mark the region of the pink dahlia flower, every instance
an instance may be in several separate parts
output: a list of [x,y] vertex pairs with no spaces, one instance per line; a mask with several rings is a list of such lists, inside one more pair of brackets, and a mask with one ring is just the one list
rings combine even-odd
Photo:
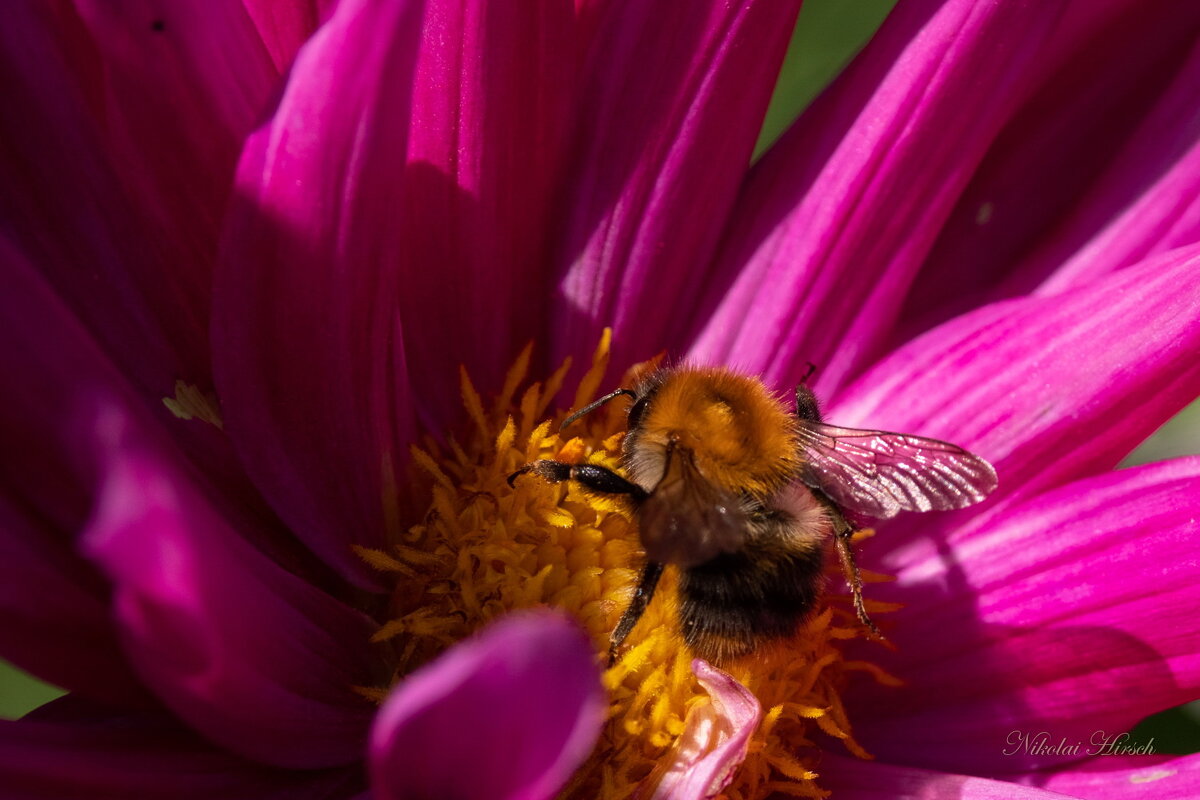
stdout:
[[[509,2],[362,0],[307,4],[258,0],[15,0],[0,27],[0,262],[0,372],[0,655],[71,693],[0,731],[0,785],[5,796],[497,798],[650,795],[679,798],[832,792],[836,798],[1198,797],[1198,758],[1088,754],[1091,738],[1198,696],[1200,458],[1111,471],[1138,442],[1200,392],[1200,151],[1194,101],[1200,82],[1200,6],[1192,2],[904,0],[853,65],[754,167],[747,165],[799,2]],[[606,445],[557,440],[541,424],[565,380],[586,400],[600,377],[563,372],[517,397],[526,368],[540,374],[589,351],[608,325],[620,370],[659,351],[741,367],[784,390],[814,361],[832,421],[950,439],[993,461],[1002,484],[983,507],[881,525],[861,560],[896,581],[867,587],[871,600],[904,605],[884,619],[894,652],[863,641],[778,663],[810,671],[825,700],[802,706],[768,677],[695,663],[681,672],[628,657],[601,678],[599,655],[634,559],[620,511],[501,483],[521,455],[551,447],[602,457]],[[835,603],[804,632],[844,639]],[[572,612],[534,611],[504,612],[548,602]],[[1045,731],[1056,748],[1022,744]]]

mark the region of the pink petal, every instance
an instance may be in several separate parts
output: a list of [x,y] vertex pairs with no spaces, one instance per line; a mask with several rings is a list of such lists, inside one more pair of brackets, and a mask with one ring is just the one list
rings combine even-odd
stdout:
[[241,0],[246,12],[252,20],[277,70],[282,74],[286,72],[299,48],[323,21],[327,19],[336,5],[336,0],[310,0],[306,2],[281,3],[276,0]]
[[830,790],[837,800],[1054,800],[1067,797],[1055,792],[1022,786],[1012,783],[977,777],[858,760],[824,754],[820,766],[820,785]]
[[0,161],[0,206],[20,248],[29,254],[136,384],[156,397],[168,396],[177,377],[211,388],[208,348],[208,303],[217,238],[241,141],[263,110],[279,78],[240,4],[234,0],[170,2],[78,0],[79,14],[62,4],[16,3],[6,12],[2,50],[8,101],[0,117],[5,156]]
[[0,29],[0,82],[5,86],[6,102],[0,105],[0,135],[4,156],[0,161],[0,215],[6,222],[6,234],[35,264],[136,385],[159,397],[169,394],[175,378],[185,376],[201,382],[207,374],[207,334],[202,313],[207,298],[206,275],[175,263],[194,254],[162,231],[162,222],[141,205],[137,190],[127,186],[108,148],[107,134],[99,118],[103,62],[94,57],[96,48],[72,10],[59,13],[51,3],[15,3],[6,8],[5,23]]
[[[1061,265],[1037,290],[1042,294],[1051,294],[1080,285],[1154,255],[1200,241],[1200,129],[1195,119],[1193,101],[1200,86],[1200,47],[1196,47],[1162,97],[1107,172],[1087,194],[1087,203],[1081,206],[1067,222],[1063,231],[1032,256],[1025,272],[1036,276],[1042,263]],[[1057,257],[1088,231],[1096,233],[1075,249],[1070,258],[1062,261]]]
[[[1200,6],[1181,4],[1170,13],[1146,13],[1145,4],[1121,0],[1095,29],[1067,50],[1062,67],[1048,72],[1041,86],[1009,122],[959,200],[905,305],[910,318],[900,341],[987,299],[1024,294],[1045,280],[1044,293],[1076,286],[1155,254],[1197,241],[1197,133],[1193,102],[1200,77],[1200,51],[1193,49],[1200,18]],[[1076,4],[1089,11],[1093,4]]]
[[1200,285],[1200,247],[1191,247],[1153,258],[1080,290],[1045,298],[1029,298],[998,303],[951,321],[888,356],[836,399],[826,415],[837,424],[902,431],[952,441],[992,461],[1001,484],[984,506],[947,514],[911,516],[889,525],[879,547],[888,548],[920,536],[932,542],[964,520],[996,513],[1015,500],[1115,466],[1119,460],[1200,392],[1200,304],[1195,293],[1180,288]]
[[756,697],[747,689],[727,674],[696,658],[691,665],[698,681],[709,694],[709,701],[692,707],[687,714],[685,728],[668,756],[669,764],[654,794],[655,800],[706,800],[717,796],[731,781],[746,755],[749,742],[761,719],[761,708]]
[[1125,756],[1099,755],[1094,758],[1068,768],[1045,775],[1031,775],[1028,779],[1047,789],[1087,800],[1193,800],[1200,795],[1200,755],[1177,756]]
[[246,800],[324,799],[347,795],[355,787],[356,777],[352,770],[282,770],[258,765],[211,746],[162,713],[118,713],[81,702],[77,697],[68,696],[39,709],[21,722],[0,722],[0,772],[4,777],[5,797],[114,799],[239,798]]
[[92,431],[103,488],[82,545],[112,579],[114,611],[127,653],[148,685],[181,718],[213,741],[242,755],[269,764],[310,769],[349,763],[360,758],[372,707],[351,690],[370,681],[368,642],[375,624],[267,559],[231,528],[168,460],[138,434],[117,405],[101,404]]
[[133,186],[141,206],[167,228],[172,250],[160,255],[182,291],[196,299],[185,307],[203,330],[207,322],[207,303],[219,231],[242,142],[263,114],[281,76],[263,45],[259,33],[239,0],[127,0],[118,4],[105,0],[75,0],[81,19],[91,35],[103,65],[106,146],[125,184]]
[[370,749],[370,776],[375,796],[380,800],[443,797],[496,800],[535,800],[552,797],[589,753],[598,736],[605,714],[605,702],[592,645],[574,624],[558,613],[542,611],[507,616],[473,639],[460,644],[434,662],[408,677],[391,695],[375,720]]
[[[529,339],[542,335],[547,306],[546,242],[554,181],[563,177],[563,155],[578,57],[574,14],[569,0],[518,3],[471,0],[431,4],[424,20],[415,69],[403,203],[396,224],[402,289],[395,294],[393,312],[404,322],[406,365],[419,382],[417,413],[424,424],[441,435],[448,423],[464,417],[456,367],[464,363],[477,385],[486,390],[498,389],[509,364]],[[361,213],[390,214],[386,209],[365,208]]]
[[0,654],[6,660],[48,682],[84,696],[117,703],[146,704],[149,699],[121,651],[109,613],[106,582],[73,551],[63,532],[55,529],[18,501],[0,494]]
[[810,361],[820,366],[815,385],[826,395],[862,367],[890,327],[908,286],[976,165],[1025,91],[1043,45],[1063,9],[1060,2],[977,3],[972,0],[926,0],[899,4],[871,43],[843,75],[756,166],[745,187],[718,259],[717,273],[701,312],[704,323],[689,356],[700,361],[736,364],[779,386],[794,386]]
[[560,292],[547,334],[559,355],[590,353],[603,326],[613,326],[615,362],[625,363],[654,354],[666,344],[681,343],[685,321],[678,310],[689,308],[705,282],[704,272],[746,169],[798,10],[799,2],[730,3],[677,0],[664,4],[608,4],[599,16],[577,101],[570,171],[564,177],[564,217],[560,220],[556,264]]
[[[896,583],[870,587],[872,598],[903,603],[892,637],[898,652],[872,658],[906,682],[901,690],[866,686],[849,694],[857,739],[870,751],[889,761],[987,774],[1020,771],[1079,759],[1087,750],[1067,748],[1103,731],[1116,736],[1147,715],[1193,699],[1200,693],[1200,622],[1193,611],[1200,603],[1198,515],[1200,511],[1200,456],[1109,473],[1067,486],[1010,509],[986,525],[957,532],[937,540],[937,552],[895,553]],[[1043,732],[1048,747],[1037,746]],[[1063,739],[1068,747],[1053,749]]]
[[214,298],[214,359],[227,427],[253,479],[288,526],[335,569],[366,586],[377,578],[351,551],[351,543],[380,544],[398,491],[394,481],[414,429],[402,332],[395,308],[403,286],[397,266],[398,236],[413,69],[423,10],[418,2],[346,0],[298,55],[274,118],[250,138],[237,175],[238,200],[230,216]]
[[128,397],[132,394],[120,375],[41,278],[0,237],[0,382],[6,388],[0,394],[0,507],[0,655],[51,682],[87,696],[120,703],[145,702],[145,693],[118,645],[109,610],[109,582],[76,551],[75,535],[86,523],[93,497],[93,478],[77,424],[82,398],[98,390]]
[[[162,404],[181,379],[207,393],[213,389],[209,351],[209,299],[218,223],[223,214],[239,143],[274,85],[270,63],[254,60],[256,35],[238,24],[241,12],[225,3],[185,0],[166,4],[101,2],[86,4],[84,20],[64,3],[19,2],[8,5],[0,32],[0,80],[8,100],[0,106],[0,217],[13,244],[33,263],[158,416],[171,425],[178,442],[229,503],[263,517],[225,436],[210,424],[174,419]],[[151,20],[162,20],[165,30],[156,32]]]

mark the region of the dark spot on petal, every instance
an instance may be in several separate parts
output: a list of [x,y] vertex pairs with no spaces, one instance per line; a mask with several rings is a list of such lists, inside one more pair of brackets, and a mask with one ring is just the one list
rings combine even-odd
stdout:
[[159,33],[164,31],[166,27],[164,20],[160,19],[155,19],[150,22],[150,27],[153,32]]

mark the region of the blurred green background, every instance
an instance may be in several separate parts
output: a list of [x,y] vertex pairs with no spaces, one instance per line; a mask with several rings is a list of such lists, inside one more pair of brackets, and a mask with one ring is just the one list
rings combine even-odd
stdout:
[[[894,4],[894,0],[807,0],[798,25],[755,152],[764,151],[870,37]],[[1135,742],[1144,743],[1153,737],[1157,752],[1176,753],[1200,752],[1200,703],[1193,703],[1152,716],[1131,732]],[[1200,405],[1199,401],[1169,423],[1126,460],[1125,466],[1200,452]],[[0,661],[0,718],[13,719],[62,694],[61,690],[40,681]]]

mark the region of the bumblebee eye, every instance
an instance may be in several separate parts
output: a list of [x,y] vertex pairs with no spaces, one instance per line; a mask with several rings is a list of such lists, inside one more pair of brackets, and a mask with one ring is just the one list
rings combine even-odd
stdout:
[[637,426],[644,414],[651,396],[647,395],[637,399],[631,407],[628,414],[628,427],[631,429]]

